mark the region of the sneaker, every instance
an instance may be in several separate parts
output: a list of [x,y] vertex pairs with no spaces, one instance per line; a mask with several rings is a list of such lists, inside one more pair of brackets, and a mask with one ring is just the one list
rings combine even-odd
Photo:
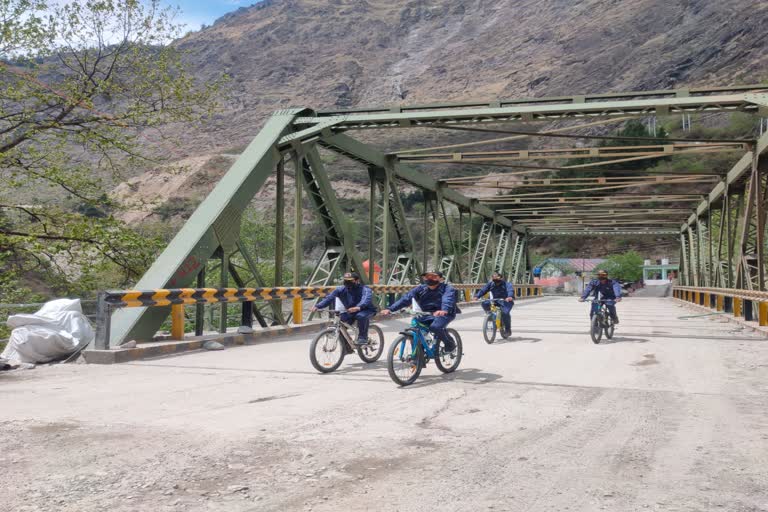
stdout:
[[614,317],[613,320],[614,325],[618,325],[620,323],[618,317]]
[[511,336],[511,330],[503,330],[502,332],[502,336],[507,337]]
[[357,339],[355,343],[356,346],[367,346],[369,343],[370,342],[366,339]]
[[444,342],[443,344],[443,348],[446,354],[447,353],[451,353],[456,350],[456,344],[452,341],[450,342]]

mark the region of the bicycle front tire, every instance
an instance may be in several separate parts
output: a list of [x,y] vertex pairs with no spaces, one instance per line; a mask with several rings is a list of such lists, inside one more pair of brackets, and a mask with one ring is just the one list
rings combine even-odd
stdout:
[[387,367],[390,378],[397,384],[402,387],[410,385],[417,380],[422,370],[423,350],[422,344],[417,344],[414,351],[414,346],[415,340],[413,336],[405,335],[400,335],[393,341],[388,353]]
[[593,343],[599,344],[602,338],[603,330],[600,320],[600,316],[596,313],[591,320],[591,328],[590,333]]
[[[317,334],[313,340],[310,347],[310,360],[314,368],[322,373],[329,373],[334,371],[339,368],[344,358],[346,350],[345,343],[340,334],[338,334],[334,328],[327,328]],[[334,349],[329,351],[330,336],[336,335],[336,339],[330,346]],[[319,349],[321,357],[317,358]]]
[[483,326],[483,336],[486,343],[491,344],[495,341],[496,333],[497,331],[496,320],[493,314],[489,313],[486,317]]

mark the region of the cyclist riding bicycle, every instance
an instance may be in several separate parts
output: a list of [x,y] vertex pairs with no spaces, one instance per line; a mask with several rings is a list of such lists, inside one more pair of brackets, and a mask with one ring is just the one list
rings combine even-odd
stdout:
[[358,333],[357,346],[368,344],[368,334],[370,319],[377,313],[377,308],[372,301],[372,292],[371,288],[361,283],[359,274],[355,272],[343,274],[343,284],[317,303],[312,309],[313,312],[328,307],[338,298],[347,310],[339,316],[343,322],[350,324],[357,320]]
[[[511,334],[511,321],[510,314],[511,310],[514,305],[515,294],[513,285],[505,280],[503,274],[495,271],[492,275],[492,280],[476,293],[476,298],[480,298],[490,292],[492,295],[493,300],[501,300],[500,306],[503,329],[502,335],[507,336]],[[489,313],[491,309],[491,299],[486,299],[481,304],[486,313]]]
[[[619,323],[615,303],[621,301],[621,286],[617,281],[609,279],[607,271],[600,269],[597,273],[597,278],[589,282],[578,302],[583,302],[590,294],[597,298],[607,301],[606,305],[615,325]],[[599,307],[599,303],[595,302],[590,309],[590,319],[594,314]]]
[[382,315],[386,315],[410,305],[412,300],[416,302],[425,314],[418,319],[423,323],[429,325],[429,329],[436,339],[443,342],[446,352],[454,352],[456,345],[446,331],[447,325],[453,320],[460,311],[457,306],[457,290],[447,283],[441,281],[443,274],[438,271],[429,271],[422,274],[423,283],[407,293],[387,308],[381,311]]

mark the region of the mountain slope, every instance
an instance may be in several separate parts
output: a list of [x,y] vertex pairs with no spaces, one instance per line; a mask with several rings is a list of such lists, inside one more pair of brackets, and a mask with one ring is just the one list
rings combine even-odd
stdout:
[[509,97],[521,97],[756,82],[768,78],[768,40],[765,36],[768,3],[750,0],[622,1],[610,0],[270,0],[229,14],[208,28],[185,37],[177,44],[188,53],[189,63],[200,77],[211,78],[226,73],[231,76],[230,93],[223,112],[197,132],[184,136],[186,148],[222,148],[246,142],[257,132],[266,115],[285,106],[333,107]]

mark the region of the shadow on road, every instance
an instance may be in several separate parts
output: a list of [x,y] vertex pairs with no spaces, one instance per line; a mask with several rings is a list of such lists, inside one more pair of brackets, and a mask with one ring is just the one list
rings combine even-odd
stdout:
[[502,345],[512,343],[537,343],[542,341],[542,338],[524,337],[511,337],[507,339],[500,338],[502,339],[496,339],[492,345]]
[[340,374],[352,373],[361,371],[381,369],[387,370],[387,363],[384,355],[381,359],[373,363],[366,363],[361,361],[343,365],[333,373]]
[[486,372],[475,368],[469,368],[465,369],[460,369],[448,374],[432,375],[422,375],[415,383],[407,388],[418,388],[442,383],[446,381],[458,380],[459,381],[470,382],[476,384],[485,384],[496,381],[504,377],[498,374]]
[[645,338],[637,338],[627,337],[615,336],[611,339],[603,339],[600,344],[603,345],[625,342],[632,343],[646,343],[650,341]]

